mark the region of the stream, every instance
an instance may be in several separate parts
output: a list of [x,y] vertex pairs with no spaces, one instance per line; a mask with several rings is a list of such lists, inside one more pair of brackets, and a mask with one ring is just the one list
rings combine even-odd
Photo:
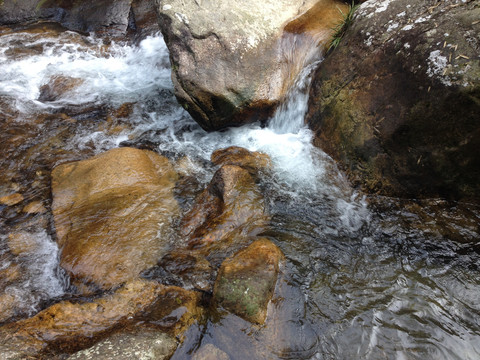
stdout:
[[[161,35],[151,36],[134,45],[73,33],[49,24],[40,24],[25,30],[0,29],[0,149],[1,153],[0,196],[21,192],[26,200],[20,205],[10,206],[0,205],[0,290],[16,299],[20,306],[19,318],[33,315],[58,299],[68,298],[71,291],[69,280],[58,264],[59,250],[55,243],[51,214],[50,171],[59,164],[84,159],[119,146],[133,146],[151,149],[165,156],[196,180],[183,194],[185,212],[216,170],[209,160],[213,150],[234,145],[266,153],[272,158],[273,170],[261,176],[260,183],[272,220],[264,235],[273,240],[285,254],[287,261],[269,308],[272,320],[259,328],[229,313],[213,314],[205,323],[192,325],[172,359],[190,358],[201,345],[211,343],[235,359],[480,359],[480,208],[475,204],[449,203],[441,199],[406,200],[366,195],[352,188],[345,176],[330,157],[312,144],[313,133],[302,124],[308,100],[309,75],[320,59],[310,59],[285,102],[266,126],[256,124],[209,133],[201,129],[177,103],[173,93],[168,52]],[[22,233],[33,241],[30,249],[15,257],[8,249],[9,233]],[[60,94],[48,94],[41,87],[59,77],[74,79]],[[14,281],[2,280],[2,272],[14,263],[22,275]],[[24,203],[41,201],[46,211],[31,214],[22,210]]]

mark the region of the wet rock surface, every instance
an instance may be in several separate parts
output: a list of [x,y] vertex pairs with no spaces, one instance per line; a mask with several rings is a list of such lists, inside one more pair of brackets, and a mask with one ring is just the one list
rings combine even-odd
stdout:
[[162,332],[151,330],[144,330],[131,334],[116,334],[100,342],[88,349],[83,350],[69,357],[68,360],[108,360],[112,359],[127,360],[137,359],[140,360],[166,360],[170,358],[177,346],[176,340],[172,337]]
[[73,90],[83,82],[82,79],[63,76],[55,76],[50,79],[47,84],[40,86],[40,92],[38,100],[44,102],[48,102],[57,100],[62,97],[62,95]]
[[223,149],[219,149],[213,152],[211,156],[211,160],[216,166],[233,165],[241,167],[245,169],[254,177],[259,171],[267,172],[271,166],[271,162],[270,157],[266,154],[258,152],[252,152],[240,147],[234,146]]
[[59,247],[61,248],[61,266],[67,270],[75,280],[85,283],[91,283],[102,288],[107,289],[138,276],[140,272],[154,265],[167,250],[172,218],[177,215],[178,207],[172,192],[176,175],[168,160],[155,153],[131,148],[121,148],[112,150],[88,160],[60,165],[52,173],[53,212]]
[[136,280],[126,284],[112,294],[91,301],[76,303],[65,301],[58,303],[42,311],[33,317],[3,326],[0,330],[0,337],[4,340],[12,336],[19,344],[23,343],[25,348],[32,348],[32,352],[41,352],[48,346],[55,344],[61,348],[81,348],[83,344],[88,344],[95,337],[101,336],[105,332],[111,330],[116,326],[127,323],[130,319],[144,311],[155,301],[164,288],[157,283],[144,280]]
[[[240,125],[258,120],[265,120],[272,114],[273,108],[284,98],[286,89],[301,67],[289,62],[289,55],[282,50],[284,28],[288,23],[309,10],[315,5],[316,1],[265,1],[221,2],[223,3],[169,0],[156,2],[160,19],[159,23],[169,49],[173,70],[172,77],[175,88],[175,93],[180,102],[204,129],[211,130]],[[330,30],[341,18],[340,12],[335,11],[333,20],[326,21],[323,28]],[[315,48],[315,41],[310,41],[308,47]],[[299,34],[301,26],[295,26]],[[292,57],[293,62],[299,60]]]
[[201,251],[210,261],[217,262],[217,256],[223,259],[230,251],[234,251],[251,237],[256,235],[263,231],[268,223],[268,215],[266,211],[263,197],[260,190],[247,170],[235,165],[224,165],[216,172],[207,188],[197,198],[192,208],[181,221],[181,234],[189,239],[189,247]]
[[480,164],[478,155],[480,129],[478,120],[480,79],[480,45],[478,41],[480,32],[480,6],[478,1],[456,1],[446,2],[407,0],[380,1],[367,1],[359,8],[353,25],[348,31],[340,46],[327,57],[315,74],[311,91],[307,121],[316,132],[316,144],[345,165],[353,181],[370,191],[409,197],[442,196],[453,198],[478,198],[480,193]]
[[274,243],[267,239],[263,238],[255,241],[250,245],[224,261],[219,271],[215,285],[214,294],[214,298],[216,302],[226,309],[247,320],[254,323],[263,324],[265,321],[267,313],[267,305],[273,295],[278,276],[280,263],[284,257],[281,251]]
[[[156,282],[138,279],[128,282],[114,292],[95,299],[79,301],[63,301],[53,305],[30,318],[0,327],[0,340],[13,339],[10,343],[5,345],[1,350],[15,352],[42,358],[48,354],[57,352],[70,353],[93,345],[96,341],[101,340],[94,348],[78,354],[74,358],[96,352],[103,356],[108,356],[108,349],[118,350],[120,355],[126,356],[128,345],[137,340],[147,357],[149,349],[159,356],[170,356],[177,344],[173,337],[181,338],[186,329],[201,318],[202,310],[199,306],[201,295],[197,292],[192,292],[176,287],[166,287]],[[124,333],[109,335],[120,329],[126,330],[130,335]],[[150,328],[141,328],[136,323],[147,324]],[[112,343],[119,343],[114,349]]]
[[208,344],[204,345],[193,355],[192,360],[230,360],[230,358],[226,353],[215,346],[215,345],[211,344]]

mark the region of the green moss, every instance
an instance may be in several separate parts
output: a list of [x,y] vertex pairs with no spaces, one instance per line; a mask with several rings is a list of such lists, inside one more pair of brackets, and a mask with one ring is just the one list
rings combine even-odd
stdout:
[[222,278],[219,283],[217,294],[217,298],[225,307],[234,311],[237,315],[245,317],[248,319],[253,319],[261,312],[264,305],[267,293],[271,290],[269,282],[264,279],[255,279],[251,278],[228,280],[230,279]]

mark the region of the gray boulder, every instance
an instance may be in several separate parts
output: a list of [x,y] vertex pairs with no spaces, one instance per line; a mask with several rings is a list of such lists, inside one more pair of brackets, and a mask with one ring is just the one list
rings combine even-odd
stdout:
[[443,1],[429,0],[400,0],[378,1],[368,0],[360,6],[353,24],[338,48],[329,55],[316,72],[312,84],[307,121],[316,134],[315,143],[343,164],[353,180],[371,192],[408,197],[442,196],[456,198],[480,198],[480,192],[480,91],[480,0],[462,0]]
[[[330,37],[332,28],[342,17],[336,6],[340,2],[333,0],[324,0],[316,7],[317,0],[212,1],[208,0],[156,0],[160,21],[160,26],[169,50],[173,70],[172,75],[176,95],[180,102],[204,129],[211,130],[240,125],[257,120],[266,120],[272,113],[275,107],[284,97],[286,91],[307,58],[308,49],[319,52],[316,46]],[[312,34],[322,34],[322,39],[312,35],[311,28],[322,29]],[[331,10],[326,17],[322,12],[325,7]],[[315,23],[306,27],[304,21]]]

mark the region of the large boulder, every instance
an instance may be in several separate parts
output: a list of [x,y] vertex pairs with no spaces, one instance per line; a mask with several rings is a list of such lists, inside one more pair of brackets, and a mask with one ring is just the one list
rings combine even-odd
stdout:
[[53,170],[52,175],[53,212],[58,242],[61,252],[60,264],[77,282],[91,283],[104,289],[108,289],[138,276],[140,272],[154,265],[165,254],[171,233],[171,222],[178,212],[178,205],[173,196],[176,174],[168,160],[154,152],[129,148],[117,148],[87,160],[60,165]]
[[160,21],[160,26],[168,47],[173,70],[172,75],[176,95],[180,102],[203,128],[209,130],[219,129],[229,126],[236,126],[257,120],[265,120],[271,115],[274,108],[284,97],[287,89],[303,66],[308,54],[319,56],[320,51],[316,46],[330,38],[334,27],[343,17],[336,7],[342,4],[334,0],[321,0],[319,6],[317,0],[272,0],[258,1],[252,0],[236,1],[156,0]]
[[477,153],[480,146],[480,21],[480,3],[476,1],[395,0],[385,1],[368,0],[361,5],[353,23],[339,47],[329,55],[316,72],[312,84],[307,121],[316,134],[316,144],[345,165],[352,179],[371,191],[406,197],[441,196],[460,198],[480,198],[480,158]]

